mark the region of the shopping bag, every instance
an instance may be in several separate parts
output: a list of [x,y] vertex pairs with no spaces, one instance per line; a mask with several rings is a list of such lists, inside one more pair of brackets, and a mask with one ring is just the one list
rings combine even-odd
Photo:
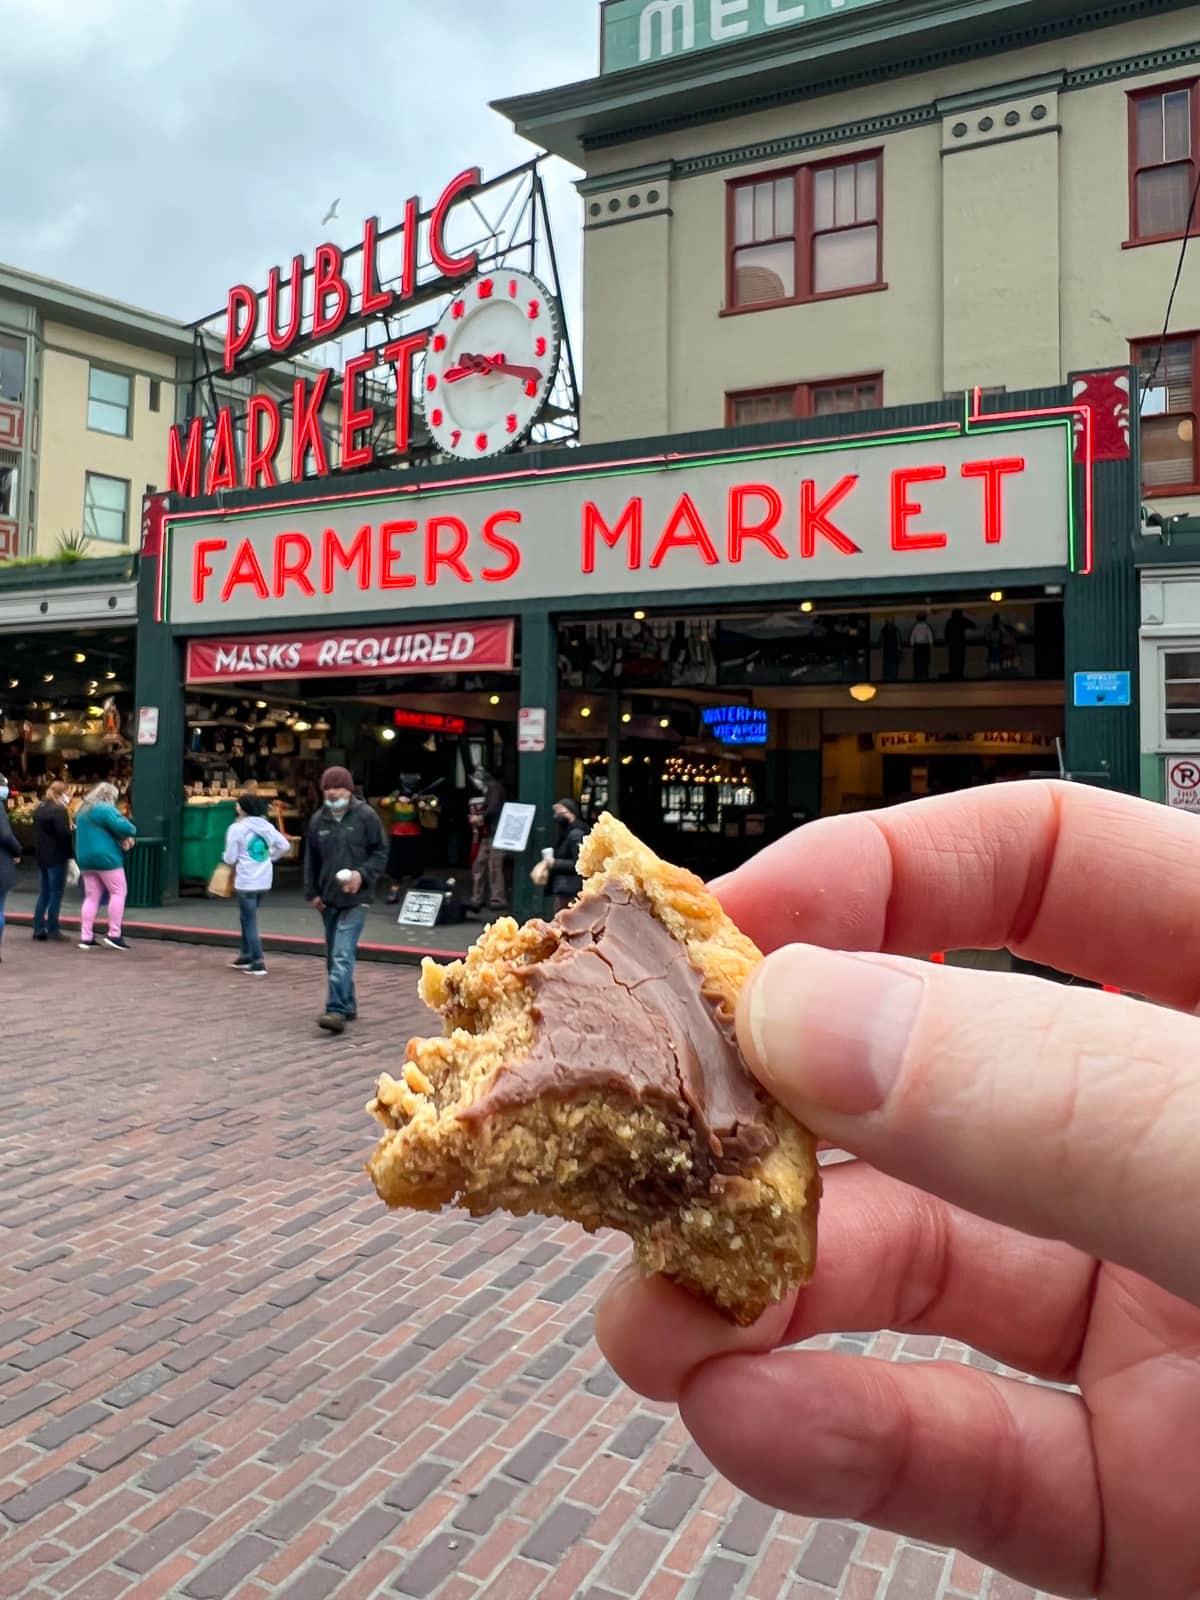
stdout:
[[80,882],[80,870],[77,861],[70,859],[66,865],[66,870],[65,883],[68,888],[73,888]]
[[213,897],[228,898],[234,894],[234,868],[226,863],[221,862],[214,868],[208,884],[208,894]]
[[545,888],[549,882],[550,872],[550,862],[543,858],[537,862],[530,872],[530,879],[535,886]]

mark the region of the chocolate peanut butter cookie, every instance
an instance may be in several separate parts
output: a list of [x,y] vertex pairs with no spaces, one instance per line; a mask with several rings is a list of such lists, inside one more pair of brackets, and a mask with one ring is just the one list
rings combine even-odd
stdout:
[[732,1016],[741,985],[761,956],[695,876],[661,861],[616,820],[604,816],[581,847],[580,871],[586,880],[580,899],[550,922],[501,920],[487,929],[464,959],[445,967],[424,963],[421,997],[446,1020],[444,1037],[410,1041],[400,1079],[384,1075],[369,1110],[386,1128],[367,1169],[388,1205],[434,1210],[452,1202],[477,1215],[500,1209],[571,1218],[590,1230],[612,1227],[630,1235],[639,1266],[665,1274],[712,1302],[732,1321],[746,1326],[777,1298],[812,1275],[819,1182],[814,1138],[768,1099],[747,1070],[736,1043]]

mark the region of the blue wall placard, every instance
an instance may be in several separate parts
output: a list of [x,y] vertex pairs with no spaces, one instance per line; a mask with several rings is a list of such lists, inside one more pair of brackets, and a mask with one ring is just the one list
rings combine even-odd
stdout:
[[1101,706],[1128,707],[1131,703],[1131,672],[1127,671],[1078,671],[1074,673],[1074,706],[1079,707]]

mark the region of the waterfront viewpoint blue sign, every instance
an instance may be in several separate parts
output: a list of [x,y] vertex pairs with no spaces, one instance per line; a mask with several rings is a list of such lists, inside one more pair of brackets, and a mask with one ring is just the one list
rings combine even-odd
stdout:
[[1078,707],[1094,707],[1099,706],[1128,707],[1131,703],[1131,673],[1127,671],[1079,671],[1074,674],[1074,704]]
[[881,0],[604,0],[602,11],[601,73],[609,73],[684,55],[879,4]]

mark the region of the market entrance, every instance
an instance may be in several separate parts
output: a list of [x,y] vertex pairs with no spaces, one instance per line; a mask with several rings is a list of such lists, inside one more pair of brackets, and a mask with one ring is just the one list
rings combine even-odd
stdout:
[[668,856],[711,874],[735,864],[764,843],[817,816],[881,807],[903,799],[1058,770],[1057,747],[1063,733],[1063,616],[1061,594],[1044,588],[1023,591],[981,590],[876,602],[798,599],[770,606],[688,615],[645,612],[567,620],[560,627],[559,788],[577,795],[589,816],[614,803]]
[[516,692],[514,624],[502,620],[442,629],[373,629],[237,640],[197,639],[188,643],[180,866],[180,891],[202,893],[216,864],[237,796],[248,788],[263,800],[275,824],[295,842],[293,856],[280,867],[279,889],[300,893],[305,826],[320,802],[319,775],[329,764],[349,767],[363,797],[378,813],[390,841],[386,906],[415,884],[453,881],[457,898],[468,902],[482,772],[508,796],[516,788]]

